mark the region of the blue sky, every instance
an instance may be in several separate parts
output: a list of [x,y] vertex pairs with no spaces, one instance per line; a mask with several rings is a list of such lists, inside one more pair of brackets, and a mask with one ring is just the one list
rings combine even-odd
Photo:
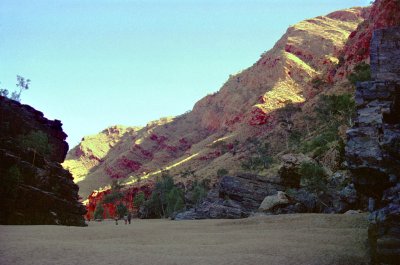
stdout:
[[31,88],[22,94],[22,102],[28,104],[45,113],[48,119],[61,119],[71,148],[85,135],[97,133],[108,126],[116,124],[143,126],[149,121],[166,116],[178,115],[193,108],[194,103],[206,95],[218,91],[229,75],[252,65],[264,51],[269,50],[289,26],[302,20],[353,6],[366,6],[371,1],[357,0],[267,0],[262,1],[248,0],[169,0],[91,0],[0,0],[0,88],[15,89],[16,74],[32,79]]

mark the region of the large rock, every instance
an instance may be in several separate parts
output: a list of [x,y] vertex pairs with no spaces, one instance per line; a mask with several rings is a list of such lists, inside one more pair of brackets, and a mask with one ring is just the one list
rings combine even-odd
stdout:
[[284,192],[280,191],[278,191],[277,194],[265,197],[261,204],[259,208],[259,211],[262,211],[267,212],[277,206],[287,205],[289,202],[289,200]]
[[301,176],[299,171],[302,163],[311,162],[315,161],[308,157],[303,154],[295,154],[289,153],[291,154],[286,154],[281,157],[281,160],[282,164],[278,172],[282,180],[282,184],[286,187],[299,188],[300,186]]
[[202,203],[193,209],[179,214],[175,218],[175,220],[200,219],[243,218],[248,216],[257,210],[263,200],[266,196],[276,194],[278,190],[284,189],[281,185],[271,182],[260,176],[249,174],[242,174],[235,176],[227,176],[223,177],[218,185],[210,191]]
[[[44,224],[85,225],[83,216],[86,212],[85,208],[78,200],[78,186],[74,184],[72,176],[68,171],[63,169],[60,164],[64,159],[68,149],[68,145],[65,141],[66,135],[62,130],[60,121],[51,121],[45,118],[42,113],[29,106],[21,104],[0,96],[0,176],[2,185],[0,187],[0,207],[1,211],[0,224]],[[50,152],[41,153],[33,147],[25,146],[21,141],[25,136],[38,131],[47,136]]]
[[347,134],[348,140],[346,148],[346,158],[348,166],[352,173],[356,189],[370,198],[368,207],[371,212],[370,217],[371,224],[369,232],[373,262],[380,264],[397,264],[400,259],[400,157],[400,50],[400,27],[375,31],[371,42],[371,66],[373,81],[357,84],[356,95],[357,116],[355,126],[349,130]]

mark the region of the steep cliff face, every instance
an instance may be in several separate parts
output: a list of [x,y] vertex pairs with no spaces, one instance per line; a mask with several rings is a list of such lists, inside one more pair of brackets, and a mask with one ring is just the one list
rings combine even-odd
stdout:
[[371,43],[371,65],[373,81],[358,83],[356,93],[357,117],[355,126],[347,132],[348,138],[346,153],[348,165],[353,174],[356,187],[360,192],[370,197],[369,204],[371,226],[370,231],[370,241],[374,262],[381,264],[398,264],[400,257],[400,141],[400,27],[374,31]]
[[365,18],[364,22],[359,25],[356,30],[351,33],[347,42],[339,56],[342,64],[337,70],[332,72],[329,78],[333,81],[337,82],[343,79],[353,68],[356,64],[365,61],[369,62],[370,50],[370,45],[373,31],[379,29],[400,25],[400,2],[396,0],[376,0],[370,9],[366,9],[363,14]]
[[[168,169],[178,182],[186,182],[185,172],[195,172],[199,179],[209,178],[214,183],[218,169],[225,168],[234,173],[240,170],[241,159],[246,155],[246,138],[268,134],[273,128],[277,127],[277,119],[274,112],[289,103],[301,104],[311,99],[321,92],[312,85],[312,79],[323,76],[325,72],[335,67],[339,60],[337,56],[344,46],[350,33],[362,22],[366,11],[362,8],[353,8],[334,12],[330,14],[303,21],[289,28],[282,38],[252,66],[238,74],[231,76],[219,91],[200,100],[190,112],[174,118],[166,119],[150,123],[145,127],[120,136],[120,140],[101,156],[87,160],[83,158],[87,163],[79,162],[83,156],[90,157],[91,153],[83,150],[81,145],[71,151],[64,166],[70,169],[80,187],[80,194],[86,198],[93,190],[110,184],[112,178],[122,178],[132,185],[138,177],[143,179],[151,178],[159,173],[161,169]],[[276,146],[285,145],[281,136],[272,141]]]
[[0,219],[0,224],[52,224],[75,225],[84,225],[83,215],[86,211],[83,205],[78,202],[78,187],[73,181],[72,175],[59,164],[64,161],[69,146],[65,141],[66,135],[63,131],[61,122],[57,120],[51,121],[45,118],[42,113],[27,105],[24,105],[0,96],[0,176],[1,180],[0,205],[1,212]]

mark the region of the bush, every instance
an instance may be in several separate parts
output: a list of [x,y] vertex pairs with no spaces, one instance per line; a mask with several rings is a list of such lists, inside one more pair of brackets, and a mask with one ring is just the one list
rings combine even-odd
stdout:
[[229,173],[228,170],[225,169],[225,168],[221,168],[217,170],[217,176],[220,177],[227,175]]
[[120,218],[124,216],[127,212],[128,211],[126,206],[121,202],[117,205],[116,210],[117,208],[117,212]]
[[23,148],[30,148],[36,150],[34,151],[43,155],[48,155],[52,152],[52,147],[49,143],[47,134],[42,131],[38,130],[39,131],[32,131],[28,134],[23,136],[21,135],[17,137],[18,141]]
[[143,204],[145,200],[145,196],[144,192],[141,191],[135,195],[134,200],[134,204],[138,209]]
[[326,191],[327,180],[325,171],[322,166],[319,165],[314,163],[307,162],[303,163],[302,162],[299,172],[301,176],[301,182],[305,187],[308,191],[317,193],[321,191]]
[[180,188],[174,187],[168,192],[168,193],[166,197],[166,214],[167,216],[171,216],[173,213],[178,211],[184,208],[185,205],[184,200],[184,196],[183,192]]
[[149,199],[144,202],[143,205],[146,209],[146,211],[150,217],[169,217],[175,210],[181,209],[182,203],[184,207],[183,192],[179,188],[174,185],[173,178],[164,171],[161,180],[157,181],[151,195]]
[[370,65],[365,63],[366,62],[361,62],[363,63],[358,64],[354,67],[353,72],[347,76],[347,79],[354,85],[358,82],[366,81],[371,80],[371,74]]
[[101,220],[103,219],[104,209],[101,203],[98,203],[96,206],[94,213],[94,217],[95,219],[99,219]]
[[323,95],[321,96],[316,110],[318,118],[323,121],[328,123],[337,122],[343,123],[344,122],[351,124],[351,119],[355,112],[355,103],[352,95],[348,94],[343,94],[339,95]]
[[317,77],[313,79],[312,79],[311,83],[313,87],[313,88],[318,89],[319,89],[326,85],[326,82],[321,79],[322,78]]
[[203,185],[196,183],[195,183],[192,194],[192,198],[190,199],[196,204],[194,205],[198,205],[207,194],[205,187]]
[[113,191],[109,194],[105,195],[104,199],[103,199],[102,203],[112,203],[125,197],[124,196],[122,193],[115,191]]
[[327,131],[322,133],[311,140],[304,143],[303,143],[302,147],[302,151],[307,153],[317,149],[320,149],[320,151],[316,151],[321,154],[328,150],[329,149],[328,144],[332,142],[337,140],[338,138],[337,130],[329,130]]
[[241,166],[242,166],[243,169],[248,170],[255,171],[269,168],[273,161],[272,157],[269,154],[269,144],[267,143],[262,144],[257,138],[249,138],[247,141],[250,146],[249,149],[251,149],[256,152],[255,153],[254,155],[249,157],[246,161],[242,162]]

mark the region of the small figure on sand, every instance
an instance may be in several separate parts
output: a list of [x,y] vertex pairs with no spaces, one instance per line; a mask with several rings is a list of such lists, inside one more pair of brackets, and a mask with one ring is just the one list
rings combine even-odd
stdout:
[[132,215],[130,211],[128,214],[128,223],[131,224]]
[[118,225],[118,218],[119,220],[118,215],[115,215],[114,220],[115,218],[115,224]]
[[127,223],[128,221],[128,216],[126,213],[123,218],[126,226]]

